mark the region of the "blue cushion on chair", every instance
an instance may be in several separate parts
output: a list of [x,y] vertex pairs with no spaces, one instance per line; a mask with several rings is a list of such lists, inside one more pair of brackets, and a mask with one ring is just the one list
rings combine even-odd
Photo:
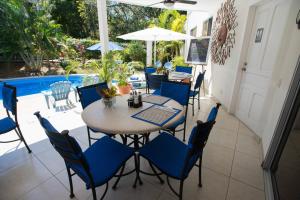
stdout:
[[194,97],[194,96],[198,95],[199,91],[197,91],[191,90],[189,95],[190,97]]
[[[134,154],[134,150],[112,139],[107,136],[104,136],[96,142],[89,148],[84,152],[85,159],[89,165],[90,169],[95,185],[95,186],[99,186],[105,183],[113,177],[121,166]],[[88,188],[90,188],[90,183],[86,182]],[[88,179],[83,178],[87,181]]]
[[192,74],[192,69],[194,68],[187,66],[176,66],[175,69],[176,72],[182,72]]
[[[150,142],[140,149],[140,155],[149,160],[164,173],[174,178],[181,179],[181,175],[184,165],[185,159],[189,150],[188,146],[173,136],[167,133],[163,132],[158,136]],[[187,177],[188,174],[184,174],[184,177]]]
[[16,124],[10,117],[6,117],[6,118],[0,120],[0,134],[3,134],[12,130],[16,128]]
[[160,89],[155,90],[152,94],[155,95],[160,95],[161,94]]

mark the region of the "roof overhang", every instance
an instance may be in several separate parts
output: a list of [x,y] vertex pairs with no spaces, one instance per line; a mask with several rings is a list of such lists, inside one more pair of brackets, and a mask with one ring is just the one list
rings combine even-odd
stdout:
[[[161,2],[164,0],[138,0],[140,1],[134,0],[113,0],[116,2],[128,4],[133,5],[141,6],[158,8],[169,9],[179,10],[186,11],[191,11],[206,12],[210,13],[213,12],[220,3],[223,0],[197,0],[197,4],[193,5],[179,3],[175,3],[174,6],[170,7],[165,6],[163,3],[160,3],[159,2]],[[160,4],[154,4],[156,3]]]

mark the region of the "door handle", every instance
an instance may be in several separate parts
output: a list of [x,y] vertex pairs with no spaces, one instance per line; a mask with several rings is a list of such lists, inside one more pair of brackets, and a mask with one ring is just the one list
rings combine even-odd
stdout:
[[247,68],[246,67],[242,67],[241,70],[245,72],[246,70],[247,72]]

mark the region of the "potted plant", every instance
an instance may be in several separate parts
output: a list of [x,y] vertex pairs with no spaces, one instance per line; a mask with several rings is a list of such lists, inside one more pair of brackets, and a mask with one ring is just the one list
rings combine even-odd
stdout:
[[129,66],[125,63],[121,64],[120,64],[118,68],[118,72],[117,76],[118,82],[117,87],[119,91],[120,94],[122,95],[130,93],[131,88],[131,84],[128,82],[128,78],[133,74],[132,70],[130,70]]
[[102,97],[102,101],[106,107],[112,107],[113,103],[114,105],[116,101],[117,91],[116,87],[112,86],[111,88],[99,89],[97,87],[97,90],[98,94]]

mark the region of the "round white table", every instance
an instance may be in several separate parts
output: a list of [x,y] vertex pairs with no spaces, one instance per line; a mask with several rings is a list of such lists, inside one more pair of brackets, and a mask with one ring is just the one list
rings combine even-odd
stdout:
[[84,109],[81,115],[83,120],[87,125],[89,127],[97,131],[112,134],[145,134],[151,132],[157,131],[167,127],[171,125],[180,119],[184,113],[183,106],[174,100],[170,100],[163,105],[178,109],[181,110],[176,116],[169,121],[162,127],[131,117],[133,115],[153,105],[154,104],[143,102],[143,106],[139,108],[129,108],[127,100],[129,95],[125,95],[123,96],[117,96],[115,105],[110,108],[106,107],[101,100],[99,100],[91,104]]

